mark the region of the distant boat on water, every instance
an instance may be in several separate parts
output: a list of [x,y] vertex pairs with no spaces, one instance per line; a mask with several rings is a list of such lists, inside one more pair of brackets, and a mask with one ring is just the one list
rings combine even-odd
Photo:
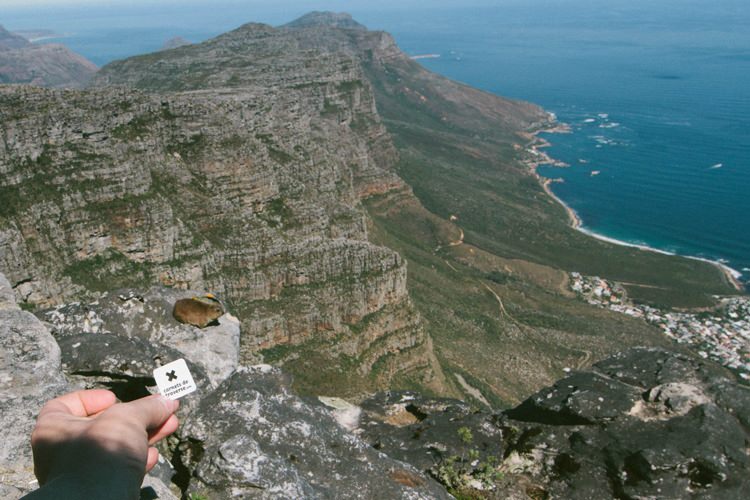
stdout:
[[710,167],[708,168],[710,169],[718,169],[723,167],[723,163],[718,163],[714,165]]

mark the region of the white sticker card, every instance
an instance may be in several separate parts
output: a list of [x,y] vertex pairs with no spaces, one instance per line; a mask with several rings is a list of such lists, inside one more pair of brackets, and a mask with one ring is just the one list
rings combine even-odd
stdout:
[[181,358],[155,369],[153,375],[160,393],[168,399],[176,400],[197,390],[196,385],[192,377],[185,360]]

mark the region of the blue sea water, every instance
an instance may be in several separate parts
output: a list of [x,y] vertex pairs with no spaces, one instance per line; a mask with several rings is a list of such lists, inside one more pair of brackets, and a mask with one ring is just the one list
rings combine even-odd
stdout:
[[745,0],[641,0],[596,2],[592,0],[511,0],[425,3],[386,0],[375,5],[362,1],[233,2],[228,0],[209,3],[173,2],[119,6],[24,7],[0,11],[0,22],[10,29],[49,28],[68,35],[59,40],[101,65],[112,60],[158,49],[167,38],[177,35],[199,42],[251,20],[280,25],[309,10],[348,10],[369,28],[391,31],[402,48],[409,54],[437,53],[440,58],[419,60],[426,68],[497,94],[536,102],[572,126],[572,133],[550,135],[550,155],[571,165],[567,168],[540,167],[541,175],[565,180],[553,185],[554,192],[578,213],[587,229],[606,236],[677,253],[724,261],[750,278],[750,4]]

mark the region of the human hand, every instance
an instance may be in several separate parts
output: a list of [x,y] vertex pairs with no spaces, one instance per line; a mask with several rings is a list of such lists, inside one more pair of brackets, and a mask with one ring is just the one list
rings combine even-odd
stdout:
[[137,498],[144,475],[158,461],[158,451],[152,445],[177,430],[178,420],[174,414],[180,403],[156,395],[125,403],[117,403],[115,395],[108,390],[86,390],[67,394],[50,401],[43,407],[38,417],[31,441],[34,458],[34,468],[41,487],[56,482],[55,492],[61,489],[67,491],[73,486],[80,486],[85,493],[79,497],[99,498],[98,493],[107,492],[106,498]]

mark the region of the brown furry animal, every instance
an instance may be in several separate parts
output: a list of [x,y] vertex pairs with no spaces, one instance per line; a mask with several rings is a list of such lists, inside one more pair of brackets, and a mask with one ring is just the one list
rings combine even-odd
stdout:
[[225,313],[224,309],[219,301],[212,294],[206,294],[205,296],[179,300],[175,303],[173,311],[173,316],[178,322],[193,325],[204,329],[206,326],[218,324],[217,319]]

